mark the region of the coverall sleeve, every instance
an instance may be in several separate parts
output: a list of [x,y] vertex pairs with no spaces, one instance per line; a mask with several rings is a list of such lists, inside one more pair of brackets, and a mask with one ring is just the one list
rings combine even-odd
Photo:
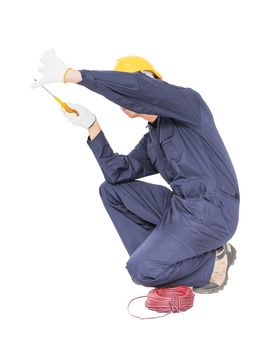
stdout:
[[175,119],[189,125],[199,126],[201,122],[201,110],[200,106],[202,99],[198,93],[190,88],[186,88],[170,84],[162,80],[151,78],[140,72],[131,73],[115,71],[84,70],[80,70],[82,79],[78,84],[84,86],[93,91],[103,96],[120,106],[137,113],[158,115]]
[[115,184],[116,183],[124,182],[158,173],[158,172],[153,166],[147,154],[147,139],[149,135],[148,131],[131,152],[127,155],[123,155],[116,153],[114,153],[105,136],[104,132],[101,130],[92,141],[88,135],[87,143],[92,151],[100,167],[107,182]]

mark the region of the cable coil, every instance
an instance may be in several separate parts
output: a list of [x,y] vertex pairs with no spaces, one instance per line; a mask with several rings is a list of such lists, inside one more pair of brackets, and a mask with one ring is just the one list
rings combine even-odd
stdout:
[[[171,313],[176,313],[185,311],[189,309],[193,306],[194,299],[194,295],[192,288],[185,286],[182,285],[178,286],[157,288],[150,290],[148,294],[144,296],[137,297],[131,300],[128,305],[128,310],[131,315],[137,318],[142,319],[149,319],[166,316]],[[130,305],[134,300],[147,297],[145,305],[149,310],[155,311],[159,313],[167,313],[161,316],[142,318],[131,313],[129,309]]]

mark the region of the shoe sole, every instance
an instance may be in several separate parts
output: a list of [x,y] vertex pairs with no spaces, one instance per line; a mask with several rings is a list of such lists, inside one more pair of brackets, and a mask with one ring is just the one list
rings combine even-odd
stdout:
[[235,248],[229,243],[231,247],[231,250],[229,258],[230,259],[228,264],[225,278],[223,282],[220,286],[210,289],[205,290],[200,288],[198,292],[197,288],[192,290],[196,293],[203,294],[211,294],[216,293],[224,289],[228,281],[228,274],[230,266],[234,264],[237,257],[237,252]]

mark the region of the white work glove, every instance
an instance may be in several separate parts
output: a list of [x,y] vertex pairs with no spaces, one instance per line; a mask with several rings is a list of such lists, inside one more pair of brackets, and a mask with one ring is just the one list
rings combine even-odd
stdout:
[[66,102],[67,105],[71,108],[76,110],[79,114],[79,116],[76,115],[76,113],[68,113],[64,108],[60,108],[66,118],[75,126],[79,126],[87,129],[91,127],[96,121],[96,116],[92,113],[86,108],[80,105]]
[[35,88],[45,84],[57,82],[65,82],[64,79],[65,74],[70,68],[58,57],[57,56],[55,52],[55,49],[51,49],[42,54],[40,61],[43,65],[43,67],[38,67],[38,71],[43,74],[43,77],[39,80],[32,84],[31,88]]

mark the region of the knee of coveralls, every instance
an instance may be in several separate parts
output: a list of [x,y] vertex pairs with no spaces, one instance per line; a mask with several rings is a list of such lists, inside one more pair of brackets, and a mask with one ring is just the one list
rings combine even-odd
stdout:
[[99,187],[99,193],[101,197],[102,197],[104,193],[105,193],[107,188],[109,184],[106,180],[102,182]]
[[164,274],[167,269],[167,267],[161,265],[161,263],[146,259],[142,259],[134,253],[127,262],[126,267],[134,283],[145,286],[150,287],[158,286],[160,283],[160,277]]
[[103,201],[109,201],[111,200],[111,196],[108,197],[108,194],[111,193],[112,187],[113,189],[114,184],[110,183],[106,180],[100,184],[99,188],[99,192],[100,196]]

